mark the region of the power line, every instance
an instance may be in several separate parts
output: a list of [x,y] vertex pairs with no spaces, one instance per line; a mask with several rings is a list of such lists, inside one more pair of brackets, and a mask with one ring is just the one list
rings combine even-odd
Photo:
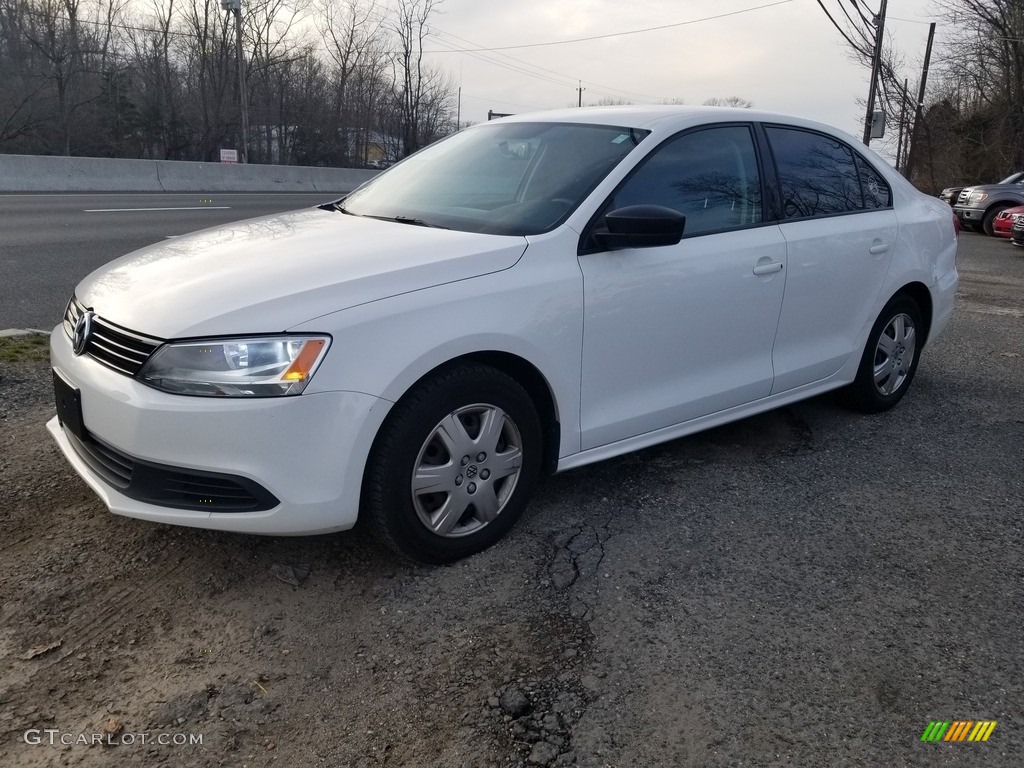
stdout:
[[865,15],[861,9],[861,5],[855,0],[849,0],[860,17],[867,26],[873,26],[872,21]]
[[816,0],[819,5],[841,36],[856,50],[860,50],[860,47],[849,37],[845,31],[835,20],[823,3],[822,0]]
[[854,21],[844,6],[840,1],[840,8],[850,23],[852,29],[853,29],[859,34],[866,44],[870,44],[866,34]]
[[[504,62],[489,58],[483,59],[495,65],[542,79],[547,79],[544,75],[522,70],[520,67],[527,67],[558,78],[565,78],[566,82],[557,84],[567,87],[575,88],[578,78],[574,78],[569,75],[546,68],[500,52],[495,52],[495,55],[515,63],[506,65]],[[618,98],[622,96],[644,100],[658,100],[664,97],[620,89],[591,81],[586,81],[592,92],[612,98]],[[466,38],[432,27],[432,33],[437,33],[473,45],[480,45]],[[439,43],[453,49],[451,52],[462,51],[449,42],[438,39]],[[472,56],[479,58],[480,54],[475,53],[472,48],[465,51]],[[610,90],[614,93],[605,93]]]
[[[75,17],[75,23],[128,31],[145,32],[173,37],[184,37],[197,39],[200,37],[192,32],[183,32],[170,29],[159,29],[115,23],[111,21],[99,21]],[[21,13],[29,16],[33,16],[47,20],[59,21],[68,23],[72,21],[62,16],[50,16],[42,12],[29,9],[22,9]],[[209,37],[216,37],[212,33]]]
[[[472,49],[463,49],[458,52],[490,52],[559,45],[605,39],[662,30],[730,17],[793,2],[793,0],[776,0],[778,1],[754,7],[697,19],[645,28],[572,39],[506,46]],[[451,51],[424,51],[428,53],[442,53]]]

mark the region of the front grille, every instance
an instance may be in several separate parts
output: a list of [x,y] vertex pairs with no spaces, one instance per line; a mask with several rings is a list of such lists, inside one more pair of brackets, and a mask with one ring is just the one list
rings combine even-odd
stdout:
[[[112,369],[128,376],[134,376],[156,349],[163,343],[162,339],[135,332],[117,325],[94,314],[91,334],[83,354]],[[72,297],[65,312],[63,324],[68,337],[73,341],[76,324],[79,318],[87,309],[76,297]]]
[[968,202],[970,195],[970,190],[964,188],[959,194],[957,200],[957,204],[962,205],[966,204]]
[[76,452],[104,481],[118,489],[127,497],[152,505],[188,510],[198,510],[210,512],[248,512],[268,510],[278,505],[279,501],[268,491],[257,483],[243,477],[163,465],[130,457],[89,434],[81,440],[65,428],[65,433]]

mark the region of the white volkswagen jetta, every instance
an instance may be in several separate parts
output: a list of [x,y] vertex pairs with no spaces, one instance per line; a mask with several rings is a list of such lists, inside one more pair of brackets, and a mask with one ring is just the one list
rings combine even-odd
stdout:
[[334,204],[210,229],[141,249],[89,275],[80,283],[51,342],[58,414],[47,426],[72,465],[115,513],[160,522],[265,534],[310,534],[347,529],[362,516],[381,540],[405,557],[443,563],[482,550],[507,532],[524,509],[540,473],[571,469],[839,388],[863,411],[882,411],[895,405],[909,389],[923,347],[947,325],[954,304],[956,236],[948,204],[919,193],[881,159],[844,133],[811,121],[748,110],[628,107],[572,110],[509,118],[465,130],[408,158]]

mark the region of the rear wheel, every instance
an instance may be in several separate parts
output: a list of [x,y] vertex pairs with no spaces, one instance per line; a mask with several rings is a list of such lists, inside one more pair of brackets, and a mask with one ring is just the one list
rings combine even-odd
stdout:
[[923,328],[920,309],[916,301],[906,295],[897,295],[887,304],[872,327],[855,380],[844,392],[847,403],[861,411],[872,413],[884,411],[895,406],[908,390],[916,371],[920,355]]
[[488,366],[470,363],[454,366],[418,384],[395,406],[377,437],[364,480],[363,513],[377,539],[405,558],[428,563],[445,563],[469,556],[493,544],[511,528],[525,508],[541,470],[542,434],[539,417],[528,394],[514,379]]

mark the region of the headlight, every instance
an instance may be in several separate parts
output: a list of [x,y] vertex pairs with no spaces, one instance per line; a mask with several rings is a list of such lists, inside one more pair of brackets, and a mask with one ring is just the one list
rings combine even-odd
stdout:
[[987,199],[989,195],[985,193],[980,192],[970,193],[970,202],[975,203],[982,202]]
[[330,343],[330,337],[278,336],[169,343],[160,348],[147,362],[136,376],[144,383],[162,391],[178,394],[208,396],[253,397],[296,395],[303,391],[325,355]]

